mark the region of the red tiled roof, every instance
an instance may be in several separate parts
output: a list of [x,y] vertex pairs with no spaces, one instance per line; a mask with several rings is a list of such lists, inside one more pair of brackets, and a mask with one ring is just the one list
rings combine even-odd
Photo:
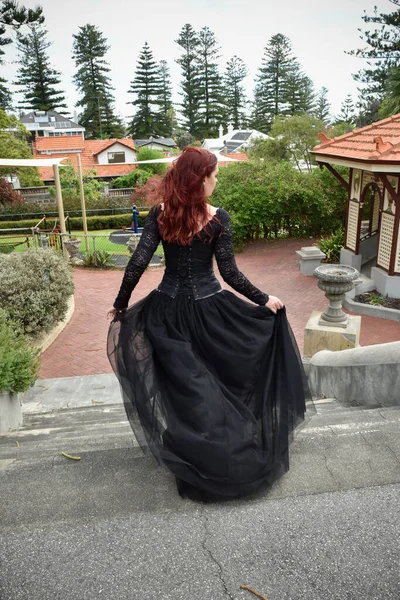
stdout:
[[[131,163],[109,164],[98,165],[97,160],[97,155],[114,144],[119,143],[134,150],[135,148],[132,138],[97,140],[84,140],[78,136],[61,136],[59,137],[49,137],[37,138],[38,144],[33,145],[33,150],[34,156],[43,158],[49,156],[40,152],[47,150],[52,150],[51,155],[52,158],[66,158],[63,164],[71,163],[75,170],[77,170],[77,154],[79,153],[81,157],[81,161],[83,170],[89,170],[96,169],[98,177],[116,176],[125,175],[134,169],[135,165]],[[52,168],[43,167],[39,169],[41,179],[45,181],[54,180]],[[69,144],[72,139],[77,145]],[[77,151],[70,153],[67,151],[77,149]],[[77,140],[81,142],[79,147]],[[64,148],[67,152],[62,152]]]
[[322,143],[314,147],[312,153],[317,157],[328,156],[346,159],[352,159],[358,161],[377,163],[400,163],[400,114],[398,114],[370,125],[353,131],[333,139],[328,138],[324,133],[319,134]]
[[[94,164],[86,165],[84,170],[96,170],[96,177],[116,177],[128,174],[138,166],[136,164],[128,163],[120,164],[103,164],[105,165]],[[40,178],[44,181],[54,180],[54,175],[52,167],[38,167]],[[75,169],[77,170],[76,158],[73,154],[73,160],[71,161]],[[65,160],[63,164],[68,164]]]
[[81,135],[71,136],[63,135],[56,137],[37,137],[35,141],[32,144],[33,150],[35,154],[41,151],[65,150],[78,149],[83,149],[86,142]]

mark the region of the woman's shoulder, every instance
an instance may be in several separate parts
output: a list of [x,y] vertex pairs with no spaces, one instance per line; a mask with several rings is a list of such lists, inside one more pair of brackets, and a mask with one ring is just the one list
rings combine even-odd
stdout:
[[212,207],[216,209],[215,210],[214,216],[216,216],[220,221],[225,223],[226,222],[230,221],[230,215],[228,211],[221,207],[218,208]]

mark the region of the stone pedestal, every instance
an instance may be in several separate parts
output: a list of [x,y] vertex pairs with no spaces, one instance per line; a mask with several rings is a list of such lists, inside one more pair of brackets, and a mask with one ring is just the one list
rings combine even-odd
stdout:
[[296,251],[297,255],[300,259],[299,263],[300,271],[303,275],[312,276],[315,269],[321,264],[321,260],[323,260],[326,256],[319,248],[315,246],[309,247],[302,247],[301,250]]
[[361,316],[349,316],[346,328],[340,328],[326,324],[322,325],[320,323],[322,312],[314,311],[311,315],[305,327],[303,358],[309,360],[313,355],[322,350],[327,350],[336,351],[359,347],[359,340],[361,324]]

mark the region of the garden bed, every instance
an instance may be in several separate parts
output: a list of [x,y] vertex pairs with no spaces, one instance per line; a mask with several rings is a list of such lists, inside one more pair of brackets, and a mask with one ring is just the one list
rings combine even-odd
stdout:
[[399,310],[400,310],[400,299],[390,298],[381,295],[375,290],[355,296],[353,300],[359,303],[366,304]]

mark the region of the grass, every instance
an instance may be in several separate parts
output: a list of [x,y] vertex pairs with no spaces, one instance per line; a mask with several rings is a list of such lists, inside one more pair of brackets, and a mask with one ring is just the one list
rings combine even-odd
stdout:
[[[114,255],[129,255],[128,247],[124,244],[117,244],[110,242],[108,238],[111,233],[117,231],[114,229],[106,229],[108,230],[90,231],[88,233],[88,251],[94,251],[94,237],[99,237],[100,239],[96,240],[96,250],[108,251]],[[0,236],[0,242],[4,243],[5,242],[12,244],[15,242],[19,242],[28,236],[31,248],[33,246],[32,235],[22,236]],[[77,236],[81,241],[79,252],[82,253],[86,252],[85,240],[82,231],[72,231],[70,236]],[[158,256],[163,256],[163,249],[161,243],[154,253]],[[15,247],[14,252],[20,252],[26,250],[27,244]]]

